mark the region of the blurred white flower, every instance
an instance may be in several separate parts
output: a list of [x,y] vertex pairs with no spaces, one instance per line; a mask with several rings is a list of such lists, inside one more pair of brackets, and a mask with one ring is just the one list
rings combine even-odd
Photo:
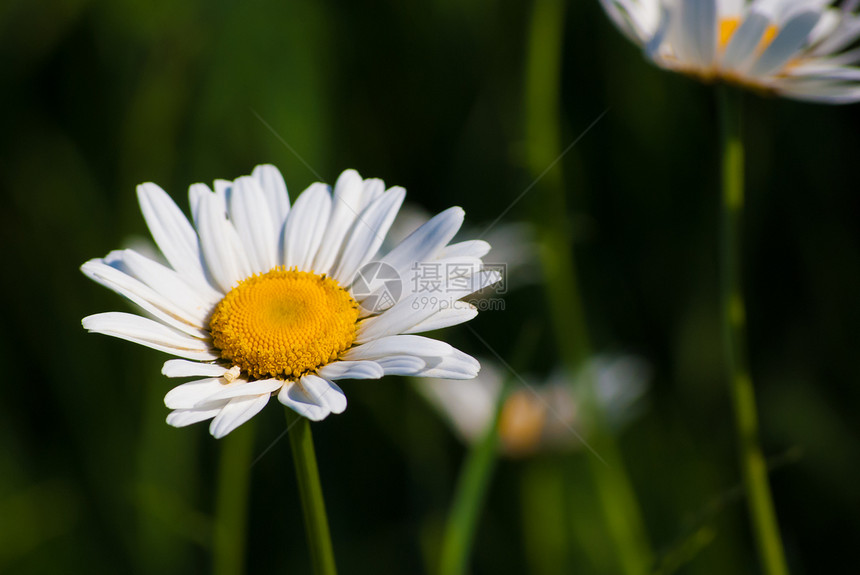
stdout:
[[859,0],[847,0],[838,8],[827,0],[601,0],[603,7],[617,27],[642,48],[648,58],[660,67],[694,76],[704,81],[722,81],[794,99],[835,104],[860,101],[860,69],[854,66],[860,59],[860,51],[850,48],[860,36],[860,18],[854,12]]
[[[576,450],[583,445],[577,434],[588,440],[590,414],[583,412],[583,396],[588,386],[594,385],[601,410],[613,429],[619,430],[640,414],[650,375],[650,368],[643,360],[633,356],[597,356],[588,362],[574,377],[572,383],[560,369],[545,380],[532,385],[533,379],[526,377],[527,387],[515,378],[501,408],[499,427],[500,446],[504,453],[513,456],[521,456],[540,451]],[[490,360],[482,360],[482,371],[475,379],[468,381],[452,381],[429,379],[416,382],[417,389],[439,412],[461,439],[468,444],[478,441],[490,428],[508,373],[500,365]]]

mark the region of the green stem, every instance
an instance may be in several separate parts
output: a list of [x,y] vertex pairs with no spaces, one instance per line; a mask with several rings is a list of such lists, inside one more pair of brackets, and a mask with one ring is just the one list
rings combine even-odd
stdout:
[[537,325],[533,322],[528,322],[522,328],[514,346],[515,352],[510,365],[503,362],[509,374],[504,378],[496,403],[492,422],[478,442],[471,447],[458,478],[453,501],[444,532],[440,556],[439,571],[441,575],[461,575],[466,573],[477,525],[498,458],[499,428],[501,414],[517,373],[524,366],[532,355],[539,335]]
[[498,429],[499,416],[506,396],[508,387],[507,382],[499,396],[493,421],[480,440],[470,451],[458,479],[455,495],[445,529],[441,552],[439,574],[444,575],[461,575],[466,573],[477,524],[489,484],[497,461]]
[[248,498],[254,434],[254,421],[249,421],[221,440],[222,451],[219,466],[213,548],[213,570],[216,575],[237,575],[244,572]]
[[313,570],[316,575],[336,575],[336,569],[333,551],[313,443],[309,420],[287,408],[286,413],[290,441],[305,524]]
[[[535,218],[541,246],[540,254],[555,333],[562,357],[569,372],[575,374],[591,355],[591,349],[569,230],[570,226],[561,167],[555,164],[561,159],[559,102],[564,14],[564,2],[560,0],[536,0],[532,18],[527,59],[525,105],[527,161],[532,176],[537,178],[535,186],[544,199]],[[583,409],[590,414],[590,442],[598,457],[590,454],[587,459],[601,509],[622,572],[626,575],[641,575],[649,570],[652,556],[636,496],[614,438],[606,423],[594,389],[595,382],[591,380]]]
[[726,370],[732,399],[739,442],[740,460],[751,516],[751,522],[764,572],[768,575],[784,575],[788,573],[768,480],[766,463],[759,444],[756,402],[748,363],[746,345],[746,314],[741,284],[742,220],[744,197],[744,155],[741,134],[741,92],[725,86],[720,88],[720,106],[722,122],[722,165],[723,187],[722,191],[721,302]]

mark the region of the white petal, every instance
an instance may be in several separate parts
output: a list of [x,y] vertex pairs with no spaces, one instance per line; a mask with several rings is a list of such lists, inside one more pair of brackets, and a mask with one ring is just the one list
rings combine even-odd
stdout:
[[331,217],[312,268],[319,273],[330,273],[331,269],[340,253],[343,241],[359,213],[365,208],[365,190],[364,183],[360,175],[354,170],[346,170],[339,177],[335,185]]
[[457,207],[452,207],[442,212],[423,224],[380,260],[383,263],[390,265],[402,275],[407,271],[414,262],[429,260],[435,258],[438,252],[448,244],[460,228],[465,216],[464,209]]
[[270,394],[275,391],[280,389],[285,381],[275,379],[248,381],[238,379],[231,383],[225,385],[213,395],[201,400],[201,403],[241,397],[255,396],[263,394]]
[[[123,270],[148,285],[157,292],[168,298],[188,313],[193,313],[200,322],[205,323],[212,308],[224,296],[207,283],[189,283],[190,278],[181,275],[173,270],[130,249],[111,253],[121,262]],[[109,261],[109,265],[115,265],[113,261]]]
[[384,371],[378,363],[371,361],[337,361],[326,365],[318,370],[319,376],[328,380],[351,379],[378,379],[384,375]]
[[327,186],[320,183],[315,183],[302,193],[296,201],[287,218],[284,236],[284,266],[288,268],[296,267],[300,271],[312,271],[312,265],[328,223],[331,210],[331,197]]
[[256,397],[246,398],[244,397],[232,399],[220,412],[211,423],[209,429],[211,435],[216,438],[222,438],[250,419],[260,411],[269,401],[270,394],[266,393]]
[[204,328],[200,319],[193,314],[188,314],[145,284],[114,267],[108,265],[101,260],[90,260],[81,266],[82,272],[93,280],[123,296],[162,322],[189,335],[203,339],[208,339],[208,333]]
[[219,378],[229,369],[219,364],[211,363],[204,363],[178,359],[173,359],[165,362],[162,369],[162,375],[173,378],[195,376],[202,376]]
[[[860,35],[860,18],[856,17],[848,19],[843,19],[839,24],[838,28],[825,36],[821,36],[821,43],[817,45],[813,51],[814,54],[821,55],[834,53],[852,44]],[[816,29],[810,36],[810,41],[813,42],[817,39],[814,37],[818,31],[816,25]]]
[[440,358],[432,359],[426,359],[427,365],[424,369],[413,374],[415,377],[432,377],[450,379],[471,379],[477,376],[480,370],[480,365],[478,361],[472,357],[458,350],[454,349],[452,354]]
[[325,407],[332,413],[338,414],[343,412],[347,406],[347,400],[345,395],[339,386],[332,382],[312,374],[309,374],[302,377],[299,383],[305,391],[317,404]]
[[206,184],[200,183],[190,185],[188,194],[189,204],[193,221],[198,228],[200,224],[200,204],[203,198],[214,193]]
[[199,339],[186,335],[160,323],[136,315],[119,312],[108,312],[85,317],[82,322],[83,327],[89,331],[120,338],[181,357],[189,359],[205,361],[218,359],[219,355],[206,343]]
[[[320,421],[333,412],[329,402],[320,400],[323,394],[334,396],[339,394],[341,399],[333,398],[336,406],[346,408],[346,399],[339,387],[332,383],[314,376],[305,376],[302,380],[301,386],[297,381],[285,384],[278,395],[279,401],[299,414],[313,421]],[[303,380],[310,378],[307,383]],[[315,382],[320,379],[323,383]]]
[[277,240],[276,229],[273,225],[270,217],[266,215],[270,208],[262,190],[257,180],[251,177],[243,177],[236,180],[229,196],[231,217],[245,250],[252,272],[257,273],[264,273],[277,266]]
[[463,279],[462,284],[449,281],[439,293],[416,292],[408,294],[400,299],[395,305],[380,315],[363,320],[358,327],[356,343],[364,343],[382,337],[403,333],[431,317],[435,313],[447,309],[468,308],[468,304],[457,301],[501,280],[500,273],[494,270],[482,270],[477,273]]
[[290,203],[286,184],[279,170],[274,165],[258,165],[253,171],[252,176],[257,179],[264,193],[269,206],[269,213],[271,217],[272,227],[279,236],[290,209]]
[[478,315],[478,311],[475,306],[464,302],[456,302],[459,304],[455,307],[440,310],[411,327],[402,331],[403,334],[409,334],[418,333],[445,328],[463,323],[469,321]]
[[376,178],[369,178],[364,181],[363,202],[362,210],[374,201],[385,192],[385,185],[383,180]]
[[354,223],[345,244],[339,261],[332,275],[340,284],[346,286],[351,284],[356,272],[376,254],[397,214],[405,197],[405,190],[395,186],[376,199],[361,212]]
[[755,76],[764,76],[778,70],[798,52],[806,41],[808,36],[820,17],[819,13],[811,11],[804,11],[798,13],[786,22],[774,39],[750,68],[749,74]]
[[396,335],[378,339],[352,348],[342,355],[344,360],[377,360],[393,355],[413,355],[421,357],[430,357],[443,356],[452,353],[453,348],[446,343],[426,337],[413,335]]
[[758,11],[752,10],[743,21],[732,36],[723,54],[722,63],[726,69],[735,69],[743,67],[753,55],[760,44],[765,31],[771,24],[770,19],[764,14]]
[[640,5],[637,3],[632,3],[627,0],[599,0],[604,10],[619,30],[627,36],[632,41],[637,44],[644,44],[646,34],[637,16],[639,11],[630,8]]
[[201,260],[197,235],[185,216],[165,191],[153,183],[145,183],[137,186],[137,194],[142,213],[157,245],[173,268],[180,273],[193,277],[205,283],[205,275]]
[[197,407],[208,398],[222,390],[227,385],[222,378],[207,378],[184,383],[177,386],[172,389],[165,395],[164,402],[166,406],[171,409],[193,409]]
[[201,197],[199,208],[199,230],[201,247],[208,268],[214,280],[223,292],[227,293],[242,279],[251,275],[250,268],[244,253],[241,242],[236,231],[227,218],[220,199],[213,194]]
[[427,365],[425,361],[419,357],[406,355],[394,355],[376,360],[376,363],[382,367],[385,375],[395,375],[406,376],[413,375],[425,369]]
[[214,182],[215,197],[220,201],[222,211],[227,212],[228,210],[228,203],[227,199],[233,184],[232,181],[220,179],[216,179]]
[[469,240],[449,245],[444,248],[438,253],[437,258],[441,259],[467,257],[482,258],[490,251],[491,247],[488,242],[481,240]]
[[705,67],[711,64],[714,60],[716,45],[716,0],[686,0],[680,4],[684,31],[687,39],[686,43],[690,50],[690,59],[699,66]]
[[[219,414],[224,406],[217,407],[203,410],[187,409],[189,410],[175,410],[168,414],[166,422],[173,427],[182,427],[210,419]],[[226,400],[223,405],[226,405]]]
[[787,83],[778,87],[778,91],[786,96],[797,100],[833,104],[848,104],[860,101],[860,86],[838,82],[805,82],[803,83]]

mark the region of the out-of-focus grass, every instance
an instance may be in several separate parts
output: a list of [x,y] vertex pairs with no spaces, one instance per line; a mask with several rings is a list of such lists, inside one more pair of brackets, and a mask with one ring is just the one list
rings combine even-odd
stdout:
[[[0,359],[6,369],[0,406],[0,570],[11,573],[100,572],[207,573],[220,445],[200,426],[179,430],[166,427],[160,354],[82,332],[80,318],[127,305],[80,275],[77,266],[146,233],[133,195],[136,183],[155,180],[184,207],[187,184],[248,173],[259,162],[278,164],[294,194],[320,176],[331,182],[347,166],[407,187],[410,199],[432,211],[461,204],[471,224],[488,224],[532,182],[524,163],[523,74],[528,3],[429,3],[277,2],[151,4],[96,1],[5,4],[0,11],[0,129],[0,188],[3,200]],[[560,139],[564,146],[607,107],[610,112],[562,163],[583,294],[595,349],[634,351],[655,368],[648,412],[618,438],[661,566],[694,575],[757,572],[738,487],[729,407],[719,366],[716,285],[717,156],[713,101],[707,89],[647,66],[639,54],[607,23],[596,2],[567,4],[562,64]],[[860,503],[851,478],[859,473],[857,407],[860,397],[855,328],[860,316],[860,235],[855,165],[859,111],[751,98],[748,113],[748,226],[746,272],[752,368],[759,386],[766,455],[803,452],[771,472],[789,559],[798,572],[833,572],[852,561],[851,544],[860,532]],[[344,572],[421,572],[434,561],[463,449],[442,421],[402,379],[345,383],[350,409],[313,428],[336,554]],[[583,489],[586,453],[499,462],[478,527],[472,561],[474,573],[605,573],[615,552],[594,527],[598,511]],[[307,570],[308,562],[287,441],[281,440],[252,468],[247,568],[254,572]],[[500,353],[513,355],[511,331],[527,317],[554,314],[536,284],[507,297],[505,312],[486,312],[470,325]],[[275,408],[258,415],[256,455],[284,430],[283,415]],[[545,336],[528,370],[546,374],[559,360]],[[474,355],[485,350],[467,330],[454,328],[444,337]],[[505,219],[527,219],[517,207]]]

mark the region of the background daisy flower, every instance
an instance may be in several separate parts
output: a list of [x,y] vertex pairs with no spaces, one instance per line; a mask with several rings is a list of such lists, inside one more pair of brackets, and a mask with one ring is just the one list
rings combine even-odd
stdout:
[[[464,379],[476,377],[480,366],[475,359],[445,343],[414,334],[462,323],[476,316],[476,308],[459,300],[500,280],[498,272],[481,270],[481,259],[491,247],[481,240],[449,244],[463,222],[464,210],[455,206],[433,217],[378,260],[373,260],[406,195],[400,186],[387,189],[379,179],[362,179],[356,171],[346,170],[331,189],[322,183],[313,184],[291,204],[284,181],[276,167],[265,165],[232,182],[217,180],[213,191],[201,183],[188,189],[193,225],[162,188],[149,182],[138,187],[138,200],[149,230],[166,260],[166,265],[125,249],[85,263],[81,270],[90,278],[131,300],[150,317],[112,311],[85,317],[82,325],[89,331],[121,338],[174,355],[163,367],[164,376],[199,378],[175,387],[165,397],[168,424],[179,427],[211,419],[210,434],[222,437],[258,413],[276,392],[280,402],[315,422],[347,408],[346,396],[335,382],[342,379],[377,379],[387,374]],[[432,298],[405,280],[413,278],[418,265],[461,274]]]
[[619,29],[644,49],[646,56],[659,67],[695,76],[705,81],[723,81],[795,99],[835,104],[860,101],[860,68],[853,66],[860,58],[858,50],[847,50],[860,36],[860,18],[853,11],[858,2],[850,0],[837,7],[825,0],[601,0],[604,9]]
[[542,380],[527,377],[530,387],[522,386],[512,390],[505,390],[505,380],[510,376],[502,365],[482,358],[482,371],[474,380],[464,384],[449,380],[425,379],[416,382],[417,389],[437,410],[461,439],[469,445],[479,442],[493,424],[499,400],[503,401],[498,424],[500,446],[505,454],[514,457],[531,455],[541,452],[576,450],[583,447],[583,436],[586,440],[591,432],[589,424],[594,415],[583,411],[588,407],[587,393],[593,380],[599,407],[613,430],[617,431],[641,415],[650,377],[650,366],[638,356],[593,356],[571,379],[561,367]]

